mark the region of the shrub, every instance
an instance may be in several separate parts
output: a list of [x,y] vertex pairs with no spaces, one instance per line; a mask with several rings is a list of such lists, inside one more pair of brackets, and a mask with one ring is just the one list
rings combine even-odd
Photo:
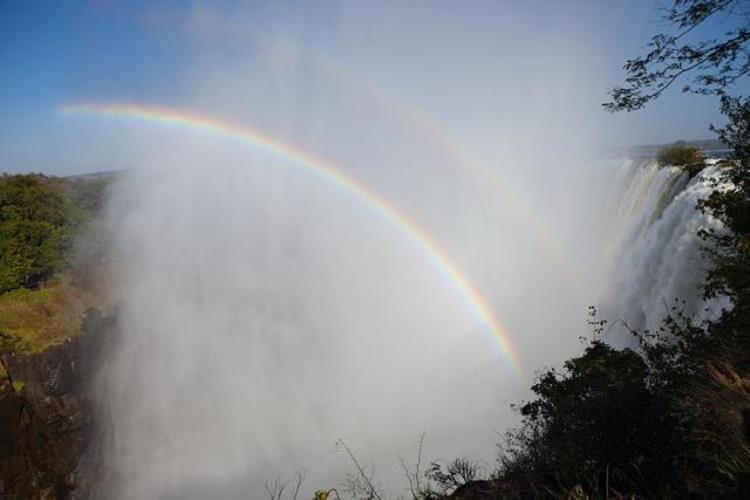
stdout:
[[607,483],[621,491],[644,493],[674,471],[660,454],[670,447],[676,422],[668,408],[667,401],[649,384],[650,372],[648,364],[638,353],[630,349],[616,350],[597,340],[587,348],[582,356],[566,361],[563,373],[553,369],[542,373],[532,389],[538,398],[520,406],[523,426],[511,434],[506,442],[502,476],[509,480],[518,474],[538,476],[550,488],[564,487],[562,493],[577,484],[583,484],[593,494]]
[[687,171],[691,176],[697,174],[704,166],[704,158],[698,148],[676,144],[676,145],[663,148],[657,152],[657,161],[662,165],[679,167]]
[[43,287],[33,290],[21,288],[0,295],[0,351],[12,351],[17,353],[32,354],[43,351],[48,347],[59,344],[72,337],[78,335],[86,311],[95,304],[94,298],[72,285],[67,278],[49,280]]

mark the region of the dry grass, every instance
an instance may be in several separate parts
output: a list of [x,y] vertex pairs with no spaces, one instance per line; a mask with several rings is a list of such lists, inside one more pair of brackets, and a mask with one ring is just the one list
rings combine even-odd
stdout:
[[13,386],[14,390],[18,393],[20,393],[25,385],[26,384],[24,380],[20,380],[14,379],[13,382]]
[[19,289],[0,295],[0,330],[9,348],[19,353],[30,354],[40,352],[51,346],[59,344],[79,334],[83,317],[87,309],[94,305],[93,297],[71,284],[67,277],[58,277],[36,290]]
[[[694,447],[693,452],[709,464],[718,474],[718,478],[724,477],[736,481],[750,470],[750,444],[746,439],[744,428],[745,413],[750,407],[750,380],[740,375],[730,361],[715,361],[707,364],[708,383],[697,386],[692,399],[686,403],[698,417],[699,426],[689,435]],[[687,482],[695,489],[705,491],[720,487],[721,481],[711,482],[713,478],[700,475],[695,478],[687,476]]]

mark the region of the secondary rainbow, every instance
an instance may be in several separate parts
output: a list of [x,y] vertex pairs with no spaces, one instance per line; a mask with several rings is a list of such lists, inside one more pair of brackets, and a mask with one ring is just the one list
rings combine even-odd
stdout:
[[289,56],[299,57],[317,69],[330,80],[356,92],[366,99],[374,103],[405,123],[422,132],[460,167],[468,169],[475,175],[479,175],[482,181],[499,195],[496,199],[524,221],[524,226],[539,243],[538,247],[576,290],[581,290],[581,283],[575,270],[569,265],[573,260],[559,242],[526,202],[505,186],[504,182],[495,170],[490,167],[467,147],[455,138],[434,118],[408,100],[380,85],[376,85],[370,80],[321,54],[313,52],[309,48],[301,49],[283,41],[277,42],[273,49],[283,51]]
[[256,147],[284,158],[292,164],[306,169],[349,192],[394,223],[429,256],[434,263],[457,288],[488,327],[503,353],[517,373],[521,373],[520,362],[508,334],[495,317],[483,298],[439,247],[428,235],[399,212],[397,208],[334,166],[246,126],[204,115],[164,107],[127,103],[72,103],[58,106],[58,111],[62,113],[112,117],[158,123],[218,134]]

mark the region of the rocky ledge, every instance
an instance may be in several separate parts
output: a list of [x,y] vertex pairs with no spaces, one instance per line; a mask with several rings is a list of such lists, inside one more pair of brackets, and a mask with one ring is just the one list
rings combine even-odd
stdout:
[[93,460],[84,460],[96,429],[93,399],[93,383],[107,338],[111,337],[114,327],[114,319],[102,317],[95,309],[87,313],[79,335],[32,355],[1,353],[0,382],[0,499],[59,499],[84,498],[91,487]]

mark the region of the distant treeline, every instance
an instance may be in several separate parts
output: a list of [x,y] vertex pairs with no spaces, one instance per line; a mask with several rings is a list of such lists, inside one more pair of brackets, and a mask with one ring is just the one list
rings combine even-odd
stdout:
[[605,147],[600,154],[606,157],[616,157],[655,158],[659,152],[665,149],[677,147],[694,148],[702,152],[705,156],[712,157],[726,158],[731,152],[721,141],[713,139],[706,139],[704,140],[695,140],[687,141],[681,140],[670,143],[660,144],[611,147]]

